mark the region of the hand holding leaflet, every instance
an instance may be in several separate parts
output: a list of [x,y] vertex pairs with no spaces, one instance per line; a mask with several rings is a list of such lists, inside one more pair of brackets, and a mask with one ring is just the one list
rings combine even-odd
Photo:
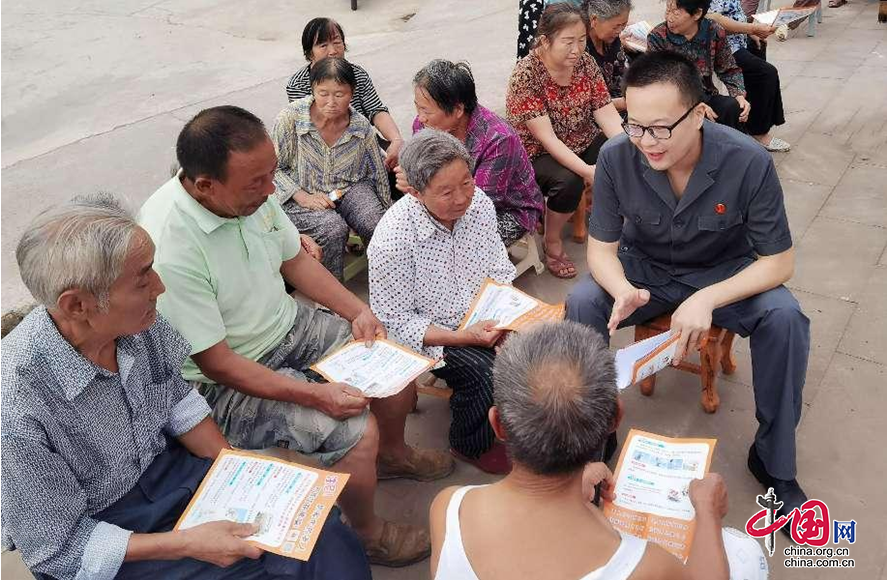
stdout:
[[381,398],[392,396],[400,392],[413,380],[429,369],[433,367],[436,361],[409,350],[389,340],[377,339],[369,348],[362,342],[353,341],[310,367],[329,381],[345,383],[359,389],[366,397]]
[[500,284],[488,278],[482,286],[474,302],[459,327],[461,330],[483,320],[497,320],[497,329],[515,331],[534,323],[551,320],[564,320],[564,304],[551,305],[544,303],[509,285]]
[[618,350],[615,357],[615,363],[617,375],[617,387],[621,390],[644,379],[671,364],[674,358],[679,334],[671,331],[667,331],[637,342]]
[[695,530],[695,511],[689,497],[689,487],[692,480],[702,478],[708,472],[716,439],[681,439],[665,437],[632,429],[623,447],[615,473],[615,501],[605,503],[604,513],[617,529],[655,542],[684,561],[687,559]]
[[242,451],[224,450],[218,456],[174,528],[184,530],[209,522],[222,520],[255,524],[258,528],[255,534],[245,539],[266,551],[304,561],[308,560],[330,510],[347,482],[349,475],[330,472],[312,468],[262,455]]

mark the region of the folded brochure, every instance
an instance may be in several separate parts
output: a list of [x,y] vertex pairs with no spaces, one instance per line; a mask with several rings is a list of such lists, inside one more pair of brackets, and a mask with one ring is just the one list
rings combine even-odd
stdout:
[[361,390],[366,397],[381,398],[392,396],[400,392],[413,380],[434,366],[437,361],[419,354],[392,341],[379,338],[368,348],[363,341],[352,341],[310,367],[331,382],[342,382]]
[[498,283],[491,279],[487,279],[480,288],[468,312],[458,328],[463,329],[483,320],[493,320],[497,322],[495,329],[517,331],[539,322],[564,320],[565,307],[563,303],[553,305],[545,303],[509,285]]
[[655,542],[683,561],[687,560],[695,531],[695,511],[689,499],[689,485],[692,480],[702,478],[709,470],[716,439],[671,438],[632,429],[624,443],[614,475],[616,500],[604,504],[604,513],[614,527],[626,533]]
[[349,475],[321,470],[253,453],[236,450],[224,450],[218,455],[174,529],[186,529],[208,522],[221,520],[258,524],[258,532],[245,539],[268,552],[304,561],[308,560],[330,510],[346,484]]
[[639,341],[617,351],[615,358],[615,362],[617,377],[617,385],[619,389],[624,389],[633,384],[639,382],[671,364],[675,354],[679,333],[671,331],[667,331]]
[[753,15],[753,19],[758,22],[771,26],[778,27],[782,25],[789,25],[807,18],[817,10],[818,6],[811,6],[799,8],[787,7],[758,14]]

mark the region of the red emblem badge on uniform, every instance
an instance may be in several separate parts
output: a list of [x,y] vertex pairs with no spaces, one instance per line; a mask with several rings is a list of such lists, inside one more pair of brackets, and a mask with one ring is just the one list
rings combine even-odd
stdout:
[[726,211],[726,205],[722,203],[717,203],[715,206],[715,212],[718,214],[724,214]]

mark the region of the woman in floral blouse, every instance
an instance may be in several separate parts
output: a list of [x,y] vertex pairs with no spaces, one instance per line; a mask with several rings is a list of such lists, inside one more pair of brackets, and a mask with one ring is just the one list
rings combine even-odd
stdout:
[[582,7],[589,19],[587,51],[595,60],[602,72],[614,105],[619,112],[626,111],[622,88],[622,77],[626,69],[626,56],[619,36],[627,24],[632,7],[631,0],[584,0]]
[[357,80],[351,64],[341,58],[328,57],[312,64],[310,78],[313,94],[293,101],[278,115],[271,132],[278,155],[278,167],[274,179],[278,197],[284,210],[299,230],[315,239],[322,249],[322,262],[327,269],[341,280],[344,276],[344,252],[351,228],[368,244],[375,227],[391,202],[388,176],[373,129],[368,120],[349,106]]
[[[728,45],[725,30],[718,24],[706,18],[711,0],[668,0],[666,6],[666,20],[651,31],[648,37],[648,51],[670,50],[684,55],[694,61],[702,77],[706,95],[706,115],[719,123],[737,128],[748,120],[751,106],[745,97],[745,87],[742,71],[737,64]],[[720,95],[713,82],[715,73],[728,90],[729,97]]]
[[621,118],[612,103],[605,81],[592,57],[586,53],[587,19],[584,13],[570,2],[555,3],[545,9],[540,20],[534,49],[516,64],[510,80],[506,100],[508,118],[516,130],[532,162],[537,182],[547,199],[544,246],[547,267],[556,277],[571,278],[576,275],[575,266],[565,253],[561,237],[562,228],[579,205],[584,187],[593,184],[597,154],[606,138],[621,133]]

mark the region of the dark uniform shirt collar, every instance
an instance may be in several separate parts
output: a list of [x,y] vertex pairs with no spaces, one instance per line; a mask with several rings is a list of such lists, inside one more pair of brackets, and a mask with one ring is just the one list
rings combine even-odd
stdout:
[[691,174],[683,195],[680,199],[676,197],[666,172],[653,169],[641,151],[635,147],[634,154],[639,156],[640,162],[644,168],[644,179],[655,192],[660,199],[677,215],[683,211],[704,192],[715,183],[714,175],[718,172],[723,152],[720,144],[717,139],[706,139],[706,129],[711,126],[711,122],[705,119],[701,130],[702,148],[700,156]]

